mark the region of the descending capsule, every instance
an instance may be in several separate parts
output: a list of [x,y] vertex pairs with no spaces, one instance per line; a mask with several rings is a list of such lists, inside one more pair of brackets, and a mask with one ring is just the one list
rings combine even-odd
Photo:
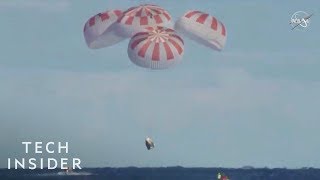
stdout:
[[148,150],[150,150],[154,148],[154,143],[152,139],[148,137],[147,137],[145,141],[145,144]]
[[129,38],[130,38],[137,33],[142,31],[147,27],[151,26],[155,26],[172,27],[172,23],[170,14],[164,9],[156,5],[153,5],[147,4],[145,5],[141,5],[136,7],[132,7],[125,11],[122,16],[118,19],[118,23],[116,24],[119,35]]
[[173,29],[157,26],[159,27],[150,27],[146,28],[143,32],[138,33],[131,38],[128,48],[128,55],[131,61],[135,64],[141,67],[153,69],[165,69],[170,67],[180,62],[181,62],[184,52],[184,43],[182,39],[177,35]]
[[176,31],[180,33],[201,44],[211,48],[215,50],[221,51],[224,47],[226,42],[227,34],[226,28],[223,23],[219,21],[214,17],[209,15],[209,14],[198,11],[193,10],[186,13],[180,18],[178,20],[175,25],[175,27]]
[[87,44],[89,48],[93,49],[97,49],[113,45],[120,41],[124,39],[123,37],[116,34],[116,29],[114,29],[112,25],[119,19],[122,15],[123,14],[121,10],[112,10],[110,11],[106,11],[98,14],[92,17],[85,23],[84,30],[84,37]]

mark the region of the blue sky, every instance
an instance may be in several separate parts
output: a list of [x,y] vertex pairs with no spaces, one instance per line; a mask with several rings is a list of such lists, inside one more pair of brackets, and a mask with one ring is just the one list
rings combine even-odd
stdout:
[[[0,30],[0,142],[1,146],[0,167],[6,167],[7,157],[24,157],[21,141],[69,141],[71,154],[81,158],[85,167],[110,166],[211,166],[238,167],[249,165],[260,167],[285,167],[294,168],[307,166],[320,167],[319,119],[320,115],[320,47],[319,24],[320,2],[316,0],[300,1],[250,1],[178,0],[174,1],[152,0],[147,1],[127,0],[120,1],[48,0],[5,0],[0,2],[0,20],[2,24]],[[87,49],[82,32],[84,23],[91,16],[106,9],[123,9],[145,2],[161,5],[177,18],[190,9],[202,10],[215,16],[225,23],[228,33],[227,46],[223,52],[214,52],[186,38],[185,55],[182,63],[174,68],[162,71],[147,70],[137,67],[130,62],[126,53],[128,40],[111,47],[98,50]],[[291,15],[298,10],[315,13],[309,28],[304,31],[291,31],[289,24]],[[156,150],[147,153],[144,144],[144,138],[150,134],[156,141]]]

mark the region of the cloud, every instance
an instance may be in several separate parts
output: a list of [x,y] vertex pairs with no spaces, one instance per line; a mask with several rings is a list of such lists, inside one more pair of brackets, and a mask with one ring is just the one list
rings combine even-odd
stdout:
[[[98,114],[102,115],[96,119],[105,119],[105,112],[109,112],[117,116],[116,112],[125,111],[128,116],[134,121],[143,126],[147,123],[151,121],[156,124],[148,124],[145,126],[158,126],[164,128],[174,129],[182,124],[195,122],[190,116],[199,113],[221,117],[225,114],[230,112],[241,113],[250,113],[264,109],[272,112],[274,106],[288,106],[282,108],[279,113],[284,113],[291,112],[301,106],[296,100],[303,100],[298,97],[308,97],[312,94],[315,95],[312,89],[319,88],[317,82],[304,83],[299,81],[274,79],[256,79],[246,71],[240,68],[228,68],[224,69],[204,72],[208,76],[215,78],[207,82],[203,81],[200,83],[191,83],[199,80],[201,76],[187,77],[184,79],[180,77],[170,79],[171,74],[165,75],[142,72],[129,71],[120,73],[112,72],[91,73],[77,72],[58,71],[42,72],[42,71],[28,72],[18,71],[19,76],[10,71],[4,77],[10,76],[10,82],[3,78],[1,80],[6,88],[2,88],[1,93],[2,99],[8,99],[2,103],[11,103],[21,99],[18,109],[24,107],[23,101],[27,102],[32,101],[36,107],[43,103],[44,107],[50,108],[50,106],[45,104],[57,105],[64,102],[71,105],[71,109],[77,110],[73,105],[82,106],[81,108],[85,108],[91,106],[92,108],[85,110],[81,113]],[[289,100],[288,94],[292,93],[293,103],[286,104],[285,100]],[[37,113],[36,109],[31,108],[31,112]],[[45,98],[47,102],[41,102]],[[48,110],[48,113],[55,113]],[[167,126],[170,122],[171,126]],[[59,111],[63,110],[58,108]]]

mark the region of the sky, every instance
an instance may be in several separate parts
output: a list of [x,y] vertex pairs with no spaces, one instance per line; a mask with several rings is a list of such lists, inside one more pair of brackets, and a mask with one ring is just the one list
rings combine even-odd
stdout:
[[[210,0],[195,1],[191,0],[178,0],[174,1],[154,0],[89,1],[81,0],[1,0],[0,5],[0,143],[0,168],[7,168],[7,158],[26,157],[21,141],[54,141],[69,142],[69,157],[79,157],[84,167],[124,167],[128,166],[147,167],[153,166],[218,167],[240,167],[248,165],[258,167],[286,167],[290,168],[311,167],[320,167],[319,117],[320,97],[320,38],[319,34],[320,22],[320,0],[291,1],[233,0],[224,1]],[[213,51],[186,38],[184,59],[181,64],[166,70],[154,71],[137,67],[128,60],[126,51],[129,39],[110,47],[97,50],[92,50],[87,47],[83,37],[83,25],[93,15],[108,9],[125,9],[142,3],[151,3],[159,5],[168,10],[175,20],[189,10],[194,9],[210,13],[223,22],[227,28],[228,36],[226,47],[222,52]],[[292,13],[302,10],[314,14],[309,27],[302,31],[292,31],[289,24]],[[147,151],[144,145],[145,136],[152,136],[157,147],[152,151]]]

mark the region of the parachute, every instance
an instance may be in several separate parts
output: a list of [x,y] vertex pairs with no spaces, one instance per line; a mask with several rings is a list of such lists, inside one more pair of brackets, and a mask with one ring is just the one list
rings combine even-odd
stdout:
[[128,56],[131,62],[140,67],[152,69],[165,69],[181,62],[184,54],[184,40],[176,33],[180,33],[199,43],[209,47],[215,50],[221,51],[225,46],[227,35],[226,29],[223,23],[219,21],[214,17],[200,11],[189,11],[176,21],[174,26],[175,30],[172,27],[172,19],[170,14],[164,9],[156,5],[145,4],[140,6],[132,7],[125,11],[117,10],[106,11],[98,14],[92,17],[85,23],[84,30],[84,38],[89,48],[93,49],[97,49],[113,45],[127,38],[131,38],[127,50]]
[[136,7],[132,7],[123,13],[122,17],[119,18],[117,24],[114,24],[117,28],[119,35],[125,37],[130,38],[137,33],[142,31],[147,27],[151,26],[155,26],[172,27],[171,17],[169,13],[164,9],[158,6],[154,5],[147,4],[145,5],[141,5]]
[[180,62],[181,62],[184,52],[184,43],[180,36],[177,35],[173,29],[157,26],[159,27],[151,27],[145,28],[143,32],[138,33],[132,37],[129,43],[128,50],[128,55],[131,61],[135,64],[141,67],[153,69],[163,69],[168,68]]
[[175,27],[176,31],[182,34],[199,43],[211,48],[215,50],[221,51],[224,48],[226,41],[227,36],[226,29],[223,23],[219,21],[214,17],[200,11],[195,11],[193,10],[186,13],[180,18],[178,20],[175,25]]
[[98,14],[92,17],[85,23],[84,30],[84,37],[87,44],[89,48],[93,49],[97,49],[113,45],[120,41],[124,39],[123,37],[116,34],[114,29],[112,25],[122,16],[122,11],[120,10],[112,10],[110,11],[106,11]]
[[150,150],[154,148],[154,144],[152,139],[148,137],[147,137],[145,141],[145,144],[148,150]]

